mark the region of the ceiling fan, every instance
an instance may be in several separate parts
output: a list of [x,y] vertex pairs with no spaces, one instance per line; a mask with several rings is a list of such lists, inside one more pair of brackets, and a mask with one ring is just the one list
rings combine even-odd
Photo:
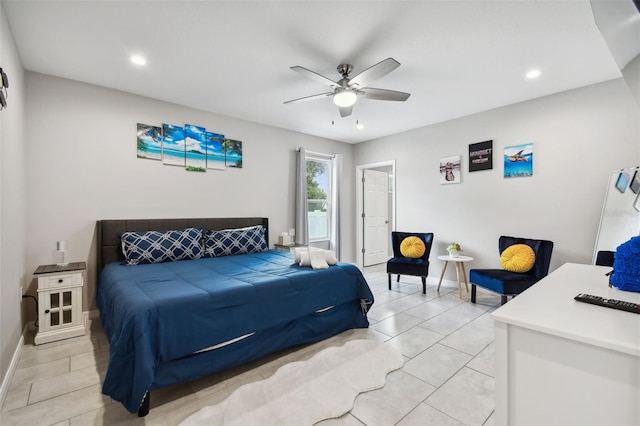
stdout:
[[318,82],[332,87],[333,91],[291,100],[284,102],[285,104],[318,99],[329,97],[333,97],[333,102],[338,106],[341,117],[346,117],[352,114],[353,106],[356,103],[358,96],[369,99],[392,101],[406,101],[411,94],[403,92],[367,87],[370,83],[386,75],[401,65],[394,58],[388,58],[359,73],[354,78],[349,78],[349,74],[352,70],[353,66],[349,64],[342,64],[337,67],[337,71],[341,74],[342,78],[336,82],[319,74],[300,66],[294,66],[290,69]]

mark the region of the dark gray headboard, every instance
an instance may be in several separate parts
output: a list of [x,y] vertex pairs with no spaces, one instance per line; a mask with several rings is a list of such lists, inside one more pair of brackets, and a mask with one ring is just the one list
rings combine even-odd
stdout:
[[187,218],[185,219],[136,219],[114,220],[101,220],[97,222],[97,269],[98,275],[103,267],[109,263],[124,259],[118,235],[124,232],[136,232],[152,230],[160,231],[175,230],[190,227],[200,227],[206,230],[217,230],[238,228],[250,226],[261,225],[265,228],[265,233],[267,244],[269,243],[268,230],[268,218]]

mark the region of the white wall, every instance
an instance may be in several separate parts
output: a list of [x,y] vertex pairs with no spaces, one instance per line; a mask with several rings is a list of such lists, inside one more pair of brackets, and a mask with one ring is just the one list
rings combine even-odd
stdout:
[[626,82],[630,89],[631,93],[640,107],[640,53],[626,65],[621,71]]
[[[476,258],[470,267],[499,267],[497,241],[500,234],[553,240],[555,245],[552,261],[552,270],[566,262],[590,263],[610,170],[637,165],[639,161],[640,129],[639,110],[622,79],[613,81],[574,90],[430,126],[356,145],[354,162],[358,165],[396,159],[397,213],[397,230],[408,231],[415,230],[435,232],[430,275],[437,278],[443,265],[435,257],[444,253],[449,242],[456,241],[463,245],[464,254]],[[532,177],[504,179],[502,157],[504,147],[533,141],[534,157]],[[468,173],[468,144],[493,139],[493,170]],[[439,185],[439,158],[461,154],[463,171],[461,184]],[[454,280],[454,271],[447,271],[447,277]]]
[[[26,284],[24,251],[26,235],[26,189],[24,149],[25,108],[24,97],[24,72],[16,46],[6,18],[4,5],[0,2],[0,65],[9,78],[8,108],[0,112],[0,349],[0,384],[4,379],[22,332],[22,315],[20,299],[20,287]],[[35,304],[30,300],[21,305],[35,311]]]
[[[155,100],[73,81],[26,72],[28,127],[26,132],[27,146],[28,204],[27,270],[35,269],[37,265],[59,261],[59,254],[55,252],[56,240],[69,240],[68,260],[88,262],[88,284],[85,288],[84,310],[95,310],[95,224],[100,219],[197,217],[263,216],[270,218],[270,239],[273,244],[279,234],[294,226],[294,149],[301,146],[315,152],[343,154],[345,171],[353,169],[353,146]],[[136,122],[155,125],[168,124],[195,124],[243,142],[243,168],[202,173],[188,172],[179,167],[162,165],[161,162],[136,158]],[[345,234],[342,247],[344,260],[353,260],[354,214],[352,204],[354,183],[352,173],[344,173],[343,218]]]

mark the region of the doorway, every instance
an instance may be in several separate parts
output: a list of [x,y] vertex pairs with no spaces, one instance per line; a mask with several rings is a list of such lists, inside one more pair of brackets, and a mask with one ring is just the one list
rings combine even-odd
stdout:
[[395,160],[356,166],[356,263],[360,266],[369,266],[386,262],[392,256],[390,236],[395,227]]

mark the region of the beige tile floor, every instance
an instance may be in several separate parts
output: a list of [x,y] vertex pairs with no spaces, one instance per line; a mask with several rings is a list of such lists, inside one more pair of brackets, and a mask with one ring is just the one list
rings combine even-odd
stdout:
[[369,329],[352,330],[318,343],[273,355],[254,363],[189,383],[152,392],[151,413],[143,419],[129,413],[120,404],[101,394],[101,385],[108,360],[108,343],[98,321],[91,323],[87,336],[36,346],[27,341],[24,348],[0,414],[0,422],[3,426],[16,425],[174,425],[204,406],[218,403],[241,385],[268,377],[286,362],[307,359],[326,346],[339,345],[353,338],[369,338],[382,340],[398,349],[405,357],[405,367],[389,374],[384,388],[359,395],[352,410],[341,418],[320,422],[321,426],[382,425],[493,425],[494,394],[493,341],[493,322],[489,315],[499,304],[499,297],[479,290],[477,304],[470,304],[468,294],[463,292],[463,299],[459,299],[457,287],[444,285],[437,293],[435,282],[427,281],[427,294],[423,295],[419,279],[405,276],[388,291],[384,265],[365,268],[365,275],[375,296],[375,303],[369,314],[371,325]]

